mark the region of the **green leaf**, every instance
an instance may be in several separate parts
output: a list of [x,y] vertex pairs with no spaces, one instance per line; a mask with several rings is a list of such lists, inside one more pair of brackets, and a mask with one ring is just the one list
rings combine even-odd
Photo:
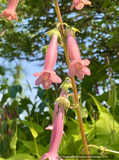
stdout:
[[46,105],[48,106],[50,115],[53,117],[53,110],[49,104],[45,101]]
[[10,143],[10,148],[12,149],[16,149],[16,145],[18,137],[17,139],[17,130],[16,128],[16,132],[15,132],[13,137]]
[[46,100],[44,101],[43,101],[39,104],[38,108],[40,109],[39,114],[41,114],[46,106],[46,105],[45,101],[48,101]]
[[112,80],[111,91],[111,95],[107,102],[108,105],[114,109],[116,107],[117,99],[117,95],[115,85],[113,81]]
[[43,128],[39,125],[35,123],[26,121],[20,120],[21,123],[29,127],[29,130],[31,128],[35,130],[36,132],[40,134],[40,133],[44,132]]
[[81,104],[80,103],[81,116],[83,118],[87,118],[88,116],[88,112],[86,108]]
[[5,95],[4,93],[1,101],[1,105],[3,105],[7,100],[10,96],[9,93],[6,93]]
[[34,138],[34,139],[38,137],[38,135],[36,131],[32,128],[29,128]]
[[10,127],[12,125],[13,121],[14,120],[9,119],[8,115],[7,117],[7,123]]
[[14,156],[7,159],[8,160],[39,160],[39,158],[37,158],[37,159],[30,155],[26,154],[18,154]]
[[22,87],[19,85],[12,85],[12,87],[11,85],[9,89],[10,95],[12,98],[16,98],[16,94],[19,92],[20,94],[22,91]]
[[5,74],[5,68],[0,65],[0,75],[4,76]]
[[97,106],[97,107],[100,112],[104,112],[107,113],[108,112],[106,108],[98,101],[95,97],[88,93],[92,98]]
[[39,89],[37,94],[39,97],[40,98],[44,95],[45,91],[44,89]]
[[18,106],[18,110],[17,108],[18,112],[19,115],[24,111],[22,107]]
[[114,44],[116,40],[114,36],[113,38],[111,38],[108,44],[109,47],[111,48],[113,44]]
[[[23,144],[25,146],[31,151],[29,152],[35,155],[37,154],[36,150],[35,143],[34,141],[24,141],[20,140]],[[40,155],[41,156],[46,152],[48,151],[48,148],[41,145],[37,144],[38,148],[38,152]]]
[[110,5],[110,3],[111,5],[110,0],[105,0],[102,6],[102,8],[104,8]]

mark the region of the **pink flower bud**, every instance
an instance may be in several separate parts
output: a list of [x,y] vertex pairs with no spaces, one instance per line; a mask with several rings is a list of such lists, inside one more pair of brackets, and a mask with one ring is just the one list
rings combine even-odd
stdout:
[[7,18],[5,19],[12,20],[14,19],[17,20],[17,15],[15,11],[18,3],[20,1],[18,0],[8,0],[7,8],[1,13],[1,17],[5,16]]

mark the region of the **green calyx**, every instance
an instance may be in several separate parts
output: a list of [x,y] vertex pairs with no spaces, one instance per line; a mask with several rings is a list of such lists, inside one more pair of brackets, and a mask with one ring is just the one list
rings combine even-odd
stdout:
[[56,99],[55,102],[59,104],[57,105],[64,107],[65,109],[70,107],[70,101],[65,97],[60,97]]
[[73,88],[72,87],[71,79],[68,77],[66,77],[64,82],[62,83],[60,87],[66,91],[67,92],[69,88]]
[[45,33],[44,36],[47,34],[52,38],[54,34],[57,34],[59,39],[61,40],[61,38],[62,40],[61,35],[58,29],[56,28],[53,29]]
[[43,45],[42,51],[44,56],[45,56],[49,45],[45,45],[44,47]]
[[80,31],[76,28],[69,26],[65,29],[65,33],[67,34],[67,32],[70,32],[73,36],[75,39],[75,33],[78,32],[80,33]]

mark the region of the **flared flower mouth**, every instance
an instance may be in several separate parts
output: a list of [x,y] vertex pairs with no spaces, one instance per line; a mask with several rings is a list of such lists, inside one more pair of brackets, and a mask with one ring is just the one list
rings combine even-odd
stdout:
[[42,84],[43,88],[48,89],[49,89],[53,81],[53,83],[61,83],[62,79],[61,81],[60,77],[57,76],[55,72],[56,71],[50,70],[45,70],[45,68],[42,72],[38,72],[33,74],[35,76],[39,78],[35,81],[36,86],[37,85],[38,85]]
[[72,4],[70,8],[70,10],[73,10],[74,6],[77,10],[79,10],[83,9],[84,5],[90,5],[92,3],[88,0],[73,0]]
[[90,61],[88,60],[75,60],[71,62],[70,65],[68,73],[69,78],[70,77],[72,77],[76,75],[80,80],[84,78],[84,75],[88,75],[89,76],[91,74],[89,69],[87,67],[90,63]]
[[76,62],[74,65],[77,70],[81,70],[83,67],[81,63],[80,62]]
[[14,20],[12,19],[18,20],[17,17],[17,15],[15,11],[12,11],[7,9],[3,11],[0,16],[2,19],[3,15],[6,19],[10,20]]

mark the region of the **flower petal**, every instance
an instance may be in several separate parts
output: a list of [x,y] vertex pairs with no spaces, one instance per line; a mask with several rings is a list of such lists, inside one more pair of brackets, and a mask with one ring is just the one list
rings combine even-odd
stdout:
[[91,74],[90,70],[86,67],[85,66],[82,70],[84,74],[85,74],[90,76]]
[[49,130],[53,130],[53,125],[49,125],[44,129]]
[[37,79],[35,82],[35,85],[40,85],[41,84],[43,80],[42,76],[41,76],[38,78]]
[[92,3],[88,0],[80,0],[86,5],[90,5]]
[[17,16],[16,12],[11,12],[11,18],[17,20]]
[[72,4],[70,8],[70,11],[73,10],[74,7],[77,6],[80,1],[81,0],[73,0]]
[[61,83],[62,81],[60,77],[55,74],[57,73],[52,73],[51,75],[50,73],[50,78],[52,82],[57,83]]
[[47,89],[45,90],[49,89],[52,83],[53,82],[48,79],[49,80],[45,81],[42,82],[43,88]]
[[80,79],[80,80],[84,78],[84,72],[83,74],[82,70],[77,70],[76,76]]
[[41,76],[43,72],[37,72],[32,75],[36,77],[37,77]]
[[76,6],[74,7],[78,10],[81,10],[84,6],[84,4],[82,3],[80,3]]
[[81,60],[81,64],[85,66],[88,66],[90,63],[90,61],[86,59],[85,60]]
[[72,77],[76,75],[76,69],[74,65],[70,65],[68,73],[69,78],[70,77]]

